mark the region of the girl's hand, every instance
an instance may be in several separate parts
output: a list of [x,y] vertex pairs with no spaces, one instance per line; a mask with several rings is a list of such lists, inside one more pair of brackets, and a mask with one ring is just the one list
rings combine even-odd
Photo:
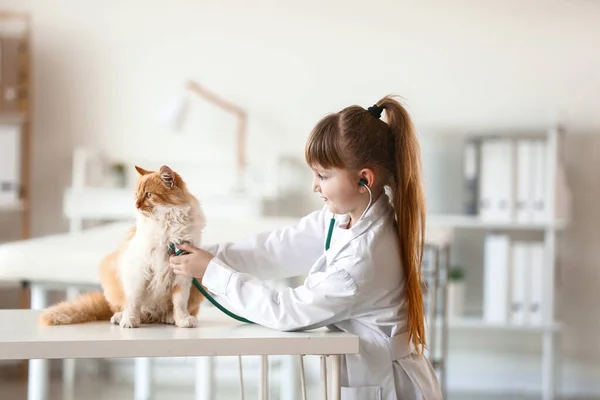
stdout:
[[189,253],[178,256],[171,256],[169,260],[170,266],[175,274],[190,276],[201,279],[209,263],[214,257],[211,253],[187,243],[179,245],[177,247]]

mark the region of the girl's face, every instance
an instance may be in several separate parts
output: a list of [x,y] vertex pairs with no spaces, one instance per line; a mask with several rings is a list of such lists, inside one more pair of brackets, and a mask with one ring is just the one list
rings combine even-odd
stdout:
[[324,169],[316,166],[313,170],[313,191],[320,194],[322,199],[327,205],[330,212],[340,215],[348,213],[352,213],[363,205],[364,199],[361,195],[358,176],[345,170],[335,169]]

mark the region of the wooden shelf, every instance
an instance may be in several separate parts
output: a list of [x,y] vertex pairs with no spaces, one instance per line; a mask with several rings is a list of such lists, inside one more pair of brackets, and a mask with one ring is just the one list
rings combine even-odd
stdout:
[[566,222],[558,220],[545,223],[543,222],[536,222],[528,223],[513,221],[500,221],[486,220],[476,216],[472,216],[456,214],[431,214],[427,216],[427,225],[434,227],[456,228],[469,229],[492,229],[515,230],[541,231],[549,229],[554,230],[561,230],[565,228]]

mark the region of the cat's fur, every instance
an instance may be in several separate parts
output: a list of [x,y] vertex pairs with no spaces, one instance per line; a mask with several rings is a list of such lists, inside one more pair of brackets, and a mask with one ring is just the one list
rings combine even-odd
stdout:
[[188,190],[185,183],[178,174],[166,166],[162,166],[158,172],[148,171],[136,166],[139,175],[136,191],[136,205],[137,211],[136,226],[130,230],[120,247],[105,257],[101,263],[99,272],[103,291],[83,294],[79,298],[54,305],[41,313],[40,322],[45,325],[57,325],[106,320],[127,328],[137,327],[142,323],[161,323],[174,324],[180,327],[196,327],[196,316],[203,296],[192,284],[192,277],[174,274],[169,265],[168,244],[173,243],[189,242],[200,247],[202,232],[205,225],[205,218],[198,201]]

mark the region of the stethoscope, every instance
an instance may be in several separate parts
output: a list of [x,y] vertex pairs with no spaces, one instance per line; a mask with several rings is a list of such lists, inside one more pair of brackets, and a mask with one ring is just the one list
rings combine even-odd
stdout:
[[[325,251],[329,250],[332,236],[335,225],[336,220],[335,219],[335,214],[333,214],[332,218],[331,218],[326,239],[325,246]],[[370,207],[372,202],[372,193],[367,183],[366,179],[362,178],[359,182],[359,186],[364,186],[367,190],[369,194],[369,202],[358,221],[357,222],[361,220]]]

